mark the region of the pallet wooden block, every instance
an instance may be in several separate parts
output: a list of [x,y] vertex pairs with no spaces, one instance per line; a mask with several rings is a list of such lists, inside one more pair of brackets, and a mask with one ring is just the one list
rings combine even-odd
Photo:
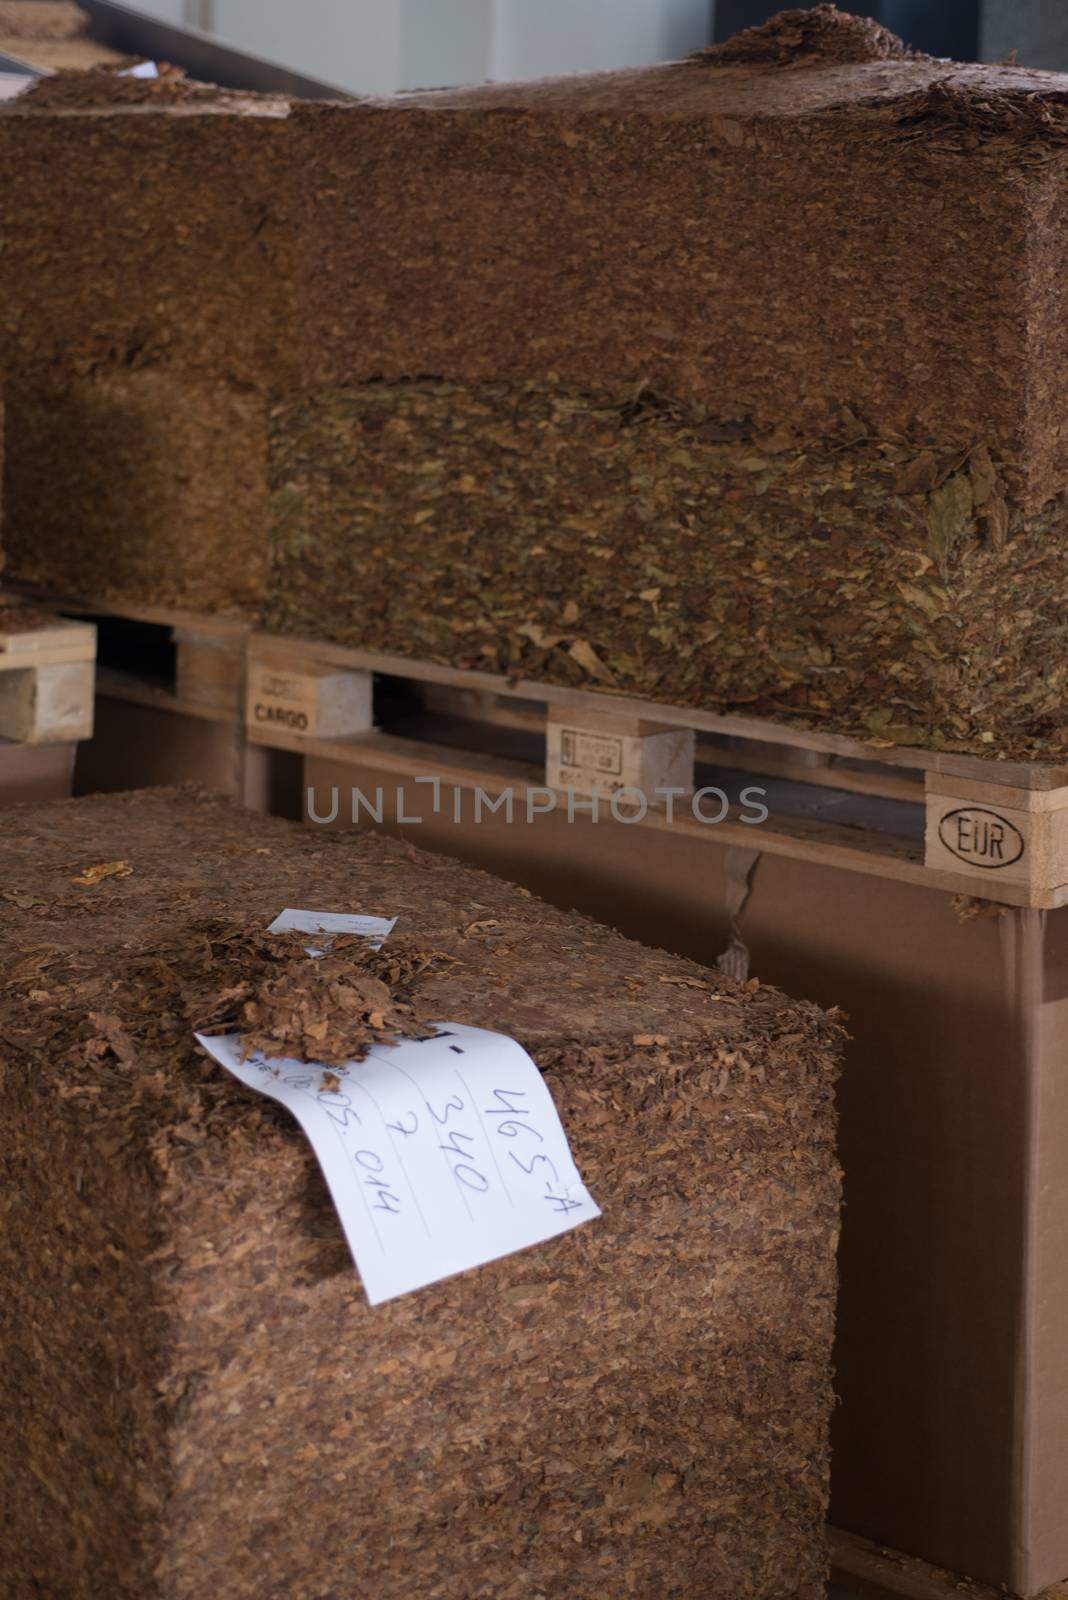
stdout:
[[0,619],[0,738],[31,744],[74,742],[88,738],[92,733],[96,629],[87,624],[42,619],[38,627],[36,617],[22,618],[18,607]]
[[176,653],[175,690],[178,698],[189,705],[232,712],[241,706],[245,683],[245,629],[205,632],[202,627],[175,626],[172,635]]
[[1068,884],[1068,787],[1020,789],[994,783],[928,774],[926,792],[926,863],[933,868],[962,871],[975,877],[976,893],[998,898],[1001,885],[1021,885],[1039,904]]
[[627,789],[636,790],[655,805],[657,789],[681,793],[694,789],[694,732],[632,716],[614,714],[611,709],[566,711],[550,707],[546,723],[546,784],[552,788],[611,794]]
[[247,723],[250,736],[269,742],[273,732],[299,737],[320,738],[342,738],[371,729],[373,725],[371,675],[363,671],[342,671],[309,663],[296,668],[282,659],[276,664],[257,658],[248,664]]

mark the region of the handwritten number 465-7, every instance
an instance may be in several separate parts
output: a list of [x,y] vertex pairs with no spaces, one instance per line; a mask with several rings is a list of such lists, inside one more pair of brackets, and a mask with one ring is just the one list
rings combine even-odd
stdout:
[[[530,1135],[540,1143],[544,1143],[544,1137],[531,1122],[518,1120],[530,1116],[530,1109],[520,1103],[526,1098],[526,1092],[495,1089],[493,1098],[498,1103],[485,1109],[485,1116],[503,1118],[496,1125],[498,1135],[514,1140],[522,1134]],[[513,1149],[509,1154],[511,1161],[527,1176],[533,1175],[539,1166],[547,1166],[552,1175],[545,1183],[545,1199],[559,1211],[565,1212],[574,1209],[580,1209],[582,1202],[570,1198],[566,1188],[561,1189],[558,1171],[549,1157],[540,1152],[534,1153],[527,1162]]]

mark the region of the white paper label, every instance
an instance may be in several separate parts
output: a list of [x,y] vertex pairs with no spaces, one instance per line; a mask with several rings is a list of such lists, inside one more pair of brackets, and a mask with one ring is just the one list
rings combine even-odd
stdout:
[[268,927],[267,933],[276,933],[293,930],[308,933],[353,934],[376,939],[380,942],[389,936],[396,924],[397,918],[386,918],[356,914],[321,912],[292,908],[287,908],[280,913]]
[[320,1162],[370,1303],[374,1305],[561,1234],[601,1214],[577,1170],[551,1095],[534,1062],[516,1041],[492,1031],[440,1022],[434,1038],[375,1046],[364,1061],[334,1068],[255,1055],[242,1062],[240,1036],[197,1037],[200,1044],[243,1083],[281,1102],[297,1117]]

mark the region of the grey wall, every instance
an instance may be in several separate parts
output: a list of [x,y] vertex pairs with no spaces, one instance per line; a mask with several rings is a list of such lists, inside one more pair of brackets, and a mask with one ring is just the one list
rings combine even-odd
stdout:
[[1068,7],[1063,0],[983,0],[981,29],[981,57],[988,61],[1001,60],[1015,49],[1022,65],[1068,71]]
[[123,0],[127,4],[159,20],[183,26],[200,25],[224,43],[358,93],[388,93],[403,88],[438,86],[636,65],[680,56],[711,41],[711,0]]

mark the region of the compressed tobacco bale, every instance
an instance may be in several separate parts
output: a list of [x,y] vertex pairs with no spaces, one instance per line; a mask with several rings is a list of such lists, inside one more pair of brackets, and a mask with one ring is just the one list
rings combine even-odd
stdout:
[[421,381],[358,385],[276,408],[271,425],[274,549],[267,627],[420,658],[717,711],[737,711],[870,739],[995,755],[1052,756],[1064,748],[1068,657],[1063,600],[1068,584],[1064,507],[1058,502],[1030,520],[1007,507],[1003,472],[985,449],[921,448],[906,436],[872,432],[846,408],[816,429],[760,431],[654,395],[528,385]]
[[6,473],[12,576],[59,591],[217,610],[256,609],[268,553],[262,535],[266,459],[263,420],[271,388],[286,383],[290,288],[284,171],[287,102],[232,94],[189,83],[171,69],[154,81],[101,72],[55,74],[0,112],[0,189],[19,225],[8,230],[0,260],[0,358],[10,375],[10,453]]
[[72,0],[0,0],[0,38],[40,41],[70,40],[88,32],[88,17],[86,12]]
[[871,425],[937,445],[984,446],[1008,464],[1020,503],[1032,510],[1063,489],[1068,465],[1063,277],[1068,151],[1067,78],[1005,66],[960,66],[914,55],[875,24],[824,7],[784,15],[687,61],[616,73],[415,94],[351,105],[295,105],[302,337],[311,382],[327,386],[429,373],[470,381],[526,380],[612,390],[643,382],[724,418],[748,415],[773,426],[846,403]]
[[267,401],[256,388],[194,379],[161,366],[103,365],[83,377],[54,370],[36,381],[21,372],[11,384],[5,478],[10,569],[20,580],[65,595],[171,604],[190,609],[255,613],[263,597],[269,553],[263,535],[266,512]]
[[[61,1592],[67,1600],[322,1600],[329,1595],[395,1597],[701,1596],[703,1600],[816,1600],[821,1594],[838,1197],[832,1092],[841,1029],[832,1015],[637,945],[481,873],[379,838],[344,839],[256,817],[189,790],[100,797],[0,817],[0,993],[3,1005],[0,1434],[0,1569],[11,1600]],[[193,1023],[238,1024],[297,1048],[317,1006],[328,1029],[353,1011],[331,997],[357,987],[370,1002],[346,1046],[429,1014],[506,1031],[525,1045],[545,1073],[601,1219],[547,1244],[369,1310],[308,1145],[286,1113],[229,1079],[196,1049]],[[283,904],[400,915],[383,950],[336,946],[326,985],[296,939],[263,936]]]
[[282,379],[288,369],[291,284],[286,173],[288,101],[213,89],[167,74],[151,81],[103,71],[55,73],[0,109],[0,193],[10,218],[0,259],[0,362],[9,372],[92,371],[107,365],[165,365],[265,387]]

